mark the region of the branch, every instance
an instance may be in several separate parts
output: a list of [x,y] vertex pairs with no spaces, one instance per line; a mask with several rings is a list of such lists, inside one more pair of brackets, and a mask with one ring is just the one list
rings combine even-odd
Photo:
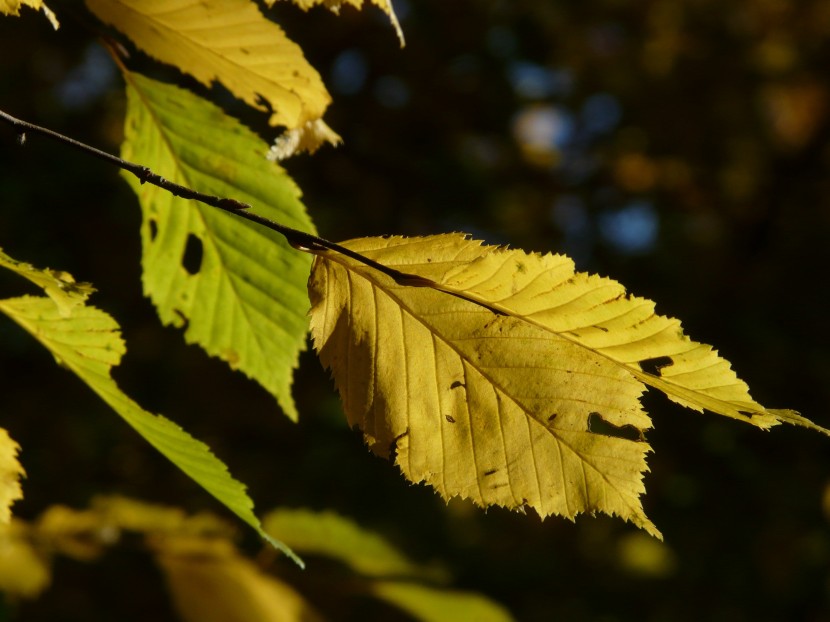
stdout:
[[391,277],[399,285],[423,287],[437,287],[435,283],[428,279],[414,275],[404,273],[379,263],[354,251],[318,236],[288,227],[250,211],[251,205],[229,198],[223,198],[195,191],[189,188],[173,182],[155,173],[147,167],[123,159],[51,130],[16,118],[0,110],[0,118],[15,129],[18,135],[18,144],[25,145],[27,132],[42,135],[72,147],[118,167],[136,176],[142,184],[149,183],[165,190],[181,198],[195,200],[210,206],[215,207],[261,225],[281,234],[293,248],[305,252],[317,254],[325,250],[333,251],[349,257],[381,272]]

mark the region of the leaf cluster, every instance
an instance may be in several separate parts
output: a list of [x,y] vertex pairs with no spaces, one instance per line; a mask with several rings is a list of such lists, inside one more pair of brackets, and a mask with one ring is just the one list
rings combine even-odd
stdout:
[[[125,175],[141,206],[142,284],[162,323],[182,330],[184,338],[261,385],[291,421],[300,417],[292,395],[292,379],[309,332],[320,361],[332,372],[349,425],[359,428],[372,452],[393,459],[409,481],[430,484],[443,498],[463,497],[481,505],[534,510],[542,517],[603,513],[625,519],[659,538],[659,530],[646,515],[641,502],[652,421],[640,402],[646,388],[656,389],[681,406],[735,419],[765,430],[784,422],[830,434],[793,410],[764,408],[715,349],[686,337],[678,320],[656,314],[654,302],[631,295],[616,281],[576,271],[569,257],[485,245],[460,233],[417,238],[387,237],[299,245],[289,232],[317,236],[296,184],[276,161],[341,140],[322,118],[332,98],[300,49],[254,2],[87,0],[87,7],[112,36],[206,85],[219,84],[282,132],[271,146],[213,102],[193,92],[133,71],[129,57],[116,45],[107,45],[123,76],[127,102],[121,158],[150,168],[154,179]],[[147,441],[273,545],[302,566],[295,552],[331,556],[370,579],[361,588],[423,619],[439,619],[456,608],[503,620],[507,614],[477,596],[448,594],[433,585],[413,585],[411,579],[429,576],[384,544],[336,518],[276,512],[261,523],[245,490],[208,448],[167,418],[144,410],[118,387],[111,374],[126,350],[114,317],[86,303],[94,289],[63,272],[35,268],[2,254],[0,265],[34,283],[46,294],[1,300],[0,310],[43,345],[61,365],[76,375]],[[291,588],[265,577],[227,539],[190,533],[158,536],[155,519],[140,518],[136,530],[145,534],[185,619],[269,618],[268,602],[285,602],[284,620],[317,615]],[[21,496],[16,444],[9,438],[0,444],[9,466],[2,507],[9,525],[9,506]],[[226,211],[178,195],[153,182],[157,178],[243,206]],[[251,611],[222,612],[227,585],[240,585]],[[8,536],[18,549],[44,536],[42,530],[11,524]],[[16,593],[34,595],[48,581],[46,567],[31,571],[31,581]],[[214,587],[216,603],[195,598],[206,583]],[[387,0],[374,0],[391,18],[403,44],[401,30]],[[305,10],[320,3],[336,13],[341,3],[297,2]],[[262,227],[241,212],[279,227]],[[21,4],[14,2],[4,12],[17,15]],[[22,3],[49,11],[39,2]]]

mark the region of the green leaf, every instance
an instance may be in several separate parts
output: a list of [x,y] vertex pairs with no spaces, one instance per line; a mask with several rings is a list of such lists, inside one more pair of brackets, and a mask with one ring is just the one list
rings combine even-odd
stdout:
[[372,585],[371,589],[375,596],[392,604],[405,611],[414,618],[423,622],[455,622],[459,620],[473,620],[477,622],[508,622],[514,619],[506,609],[488,598],[477,593],[453,590],[445,590],[414,583],[398,581],[378,581]]
[[[308,256],[290,248],[279,234],[217,209],[180,198],[128,176],[142,206],[143,280],[145,292],[153,301],[163,322],[181,327],[186,324],[185,337],[258,382],[276,398],[283,411],[294,421],[298,415],[291,395],[292,373],[305,346],[308,302],[306,286],[311,261]],[[293,228],[315,232],[299,198],[300,191],[281,167],[264,159],[268,146],[249,130],[210,103],[186,91],[133,73],[126,73],[128,102],[123,158],[139,162],[172,181],[205,193],[236,199],[252,205],[255,212]],[[201,264],[196,266],[183,264],[187,248],[201,249]]]
[[365,530],[353,521],[330,511],[318,512],[302,509],[277,509],[263,516],[264,529],[293,548],[306,554],[319,555],[334,559],[348,566],[358,573],[368,577],[425,578],[439,580],[447,579],[442,572],[416,564],[409,560],[378,534]]
[[[126,349],[119,333],[119,326],[111,316],[93,307],[81,304],[73,306],[69,314],[51,298],[26,296],[18,298],[0,300],[0,310],[27,331],[49,350],[59,363],[74,373],[152,445],[268,541],[303,567],[302,561],[285,545],[266,533],[253,511],[253,503],[245,490],[245,486],[231,476],[225,464],[213,455],[208,446],[192,437],[174,423],[162,416],[146,412],[118,388],[111,375],[111,369],[119,363]],[[68,288],[76,284],[70,275],[51,271],[43,271],[47,275],[64,282]],[[86,296],[84,292],[74,294],[77,298]]]
[[38,269],[29,264],[17,261],[0,250],[0,265],[20,275],[42,288],[58,307],[62,315],[69,316],[74,308],[79,305],[83,305],[88,298],[95,290],[89,283],[76,283],[73,277],[65,272],[46,269]]
[[341,562],[360,575],[368,593],[405,611],[415,619],[427,622],[453,622],[457,620],[472,620],[483,622],[502,622],[514,619],[502,606],[480,594],[449,589],[437,584],[447,583],[452,578],[440,569],[422,566],[410,560],[379,535],[366,529],[349,519],[331,512],[317,512],[301,509],[278,509],[267,514],[263,519],[264,529],[304,555],[317,555]]

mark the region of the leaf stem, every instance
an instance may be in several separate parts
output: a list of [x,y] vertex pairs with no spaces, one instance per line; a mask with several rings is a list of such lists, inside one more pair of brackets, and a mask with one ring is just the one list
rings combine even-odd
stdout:
[[22,147],[26,142],[27,132],[42,135],[70,146],[129,172],[137,177],[141,183],[149,183],[165,190],[178,197],[198,201],[205,204],[231,213],[281,234],[293,248],[305,252],[317,254],[325,250],[333,251],[351,258],[383,273],[392,278],[399,285],[422,287],[436,287],[435,283],[428,279],[414,275],[404,273],[379,263],[354,251],[321,237],[291,228],[251,211],[251,205],[231,198],[226,198],[205,194],[173,182],[152,171],[148,167],[128,161],[49,129],[22,120],[0,110],[0,119],[13,127],[17,132],[17,141]]

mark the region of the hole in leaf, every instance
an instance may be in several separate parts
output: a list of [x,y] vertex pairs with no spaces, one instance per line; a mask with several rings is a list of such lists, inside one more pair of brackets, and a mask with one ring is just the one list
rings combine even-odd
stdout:
[[148,220],[150,240],[152,243],[156,239],[158,232],[158,226],[155,220]]
[[661,375],[661,370],[666,367],[673,364],[674,361],[668,356],[661,356],[640,361],[640,366],[643,371],[652,375],[658,376]]
[[589,414],[588,425],[588,431],[592,433],[633,441],[645,441],[644,436],[641,430],[632,425],[628,424],[621,426],[617,426],[603,419],[599,413],[594,412]]
[[189,234],[187,240],[184,253],[182,259],[182,266],[190,275],[194,275],[200,272],[203,255],[203,246],[201,240],[193,234]]

